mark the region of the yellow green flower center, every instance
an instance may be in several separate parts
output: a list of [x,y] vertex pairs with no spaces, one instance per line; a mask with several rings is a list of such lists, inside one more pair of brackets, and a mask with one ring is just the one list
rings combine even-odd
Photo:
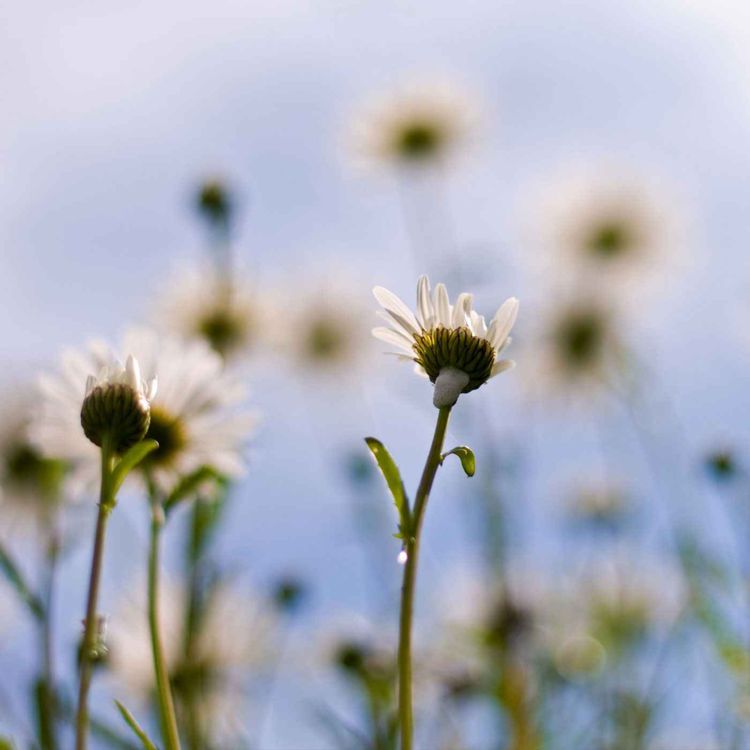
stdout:
[[429,158],[439,149],[441,141],[441,136],[439,132],[432,124],[425,122],[413,122],[403,128],[399,135],[397,146],[399,153],[407,159],[418,160]]
[[335,320],[328,318],[320,318],[312,322],[307,332],[305,347],[307,356],[314,361],[323,362],[338,359],[347,351],[347,334]]
[[152,408],[150,425],[146,437],[155,440],[159,443],[159,448],[149,454],[143,463],[146,468],[164,466],[169,465],[187,444],[187,436],[183,422],[177,417],[172,416],[158,406]]
[[219,355],[225,357],[240,346],[247,337],[246,323],[242,318],[226,307],[221,307],[211,311],[198,322],[198,332]]
[[467,328],[448,329],[441,326],[415,335],[413,347],[416,362],[424,369],[433,384],[443,368],[450,367],[464,372],[471,379],[462,392],[467,393],[480,387],[489,379],[495,360],[495,350],[487,340],[476,336]]
[[614,258],[626,252],[632,243],[631,233],[623,223],[615,221],[609,221],[596,228],[589,239],[587,246],[592,254],[606,260]]
[[9,447],[5,455],[1,475],[2,481],[9,487],[26,488],[37,493],[42,500],[54,499],[57,495],[64,472],[64,465],[61,461],[45,458],[31,444],[20,442]]
[[606,323],[602,316],[593,311],[583,311],[570,313],[558,324],[554,337],[558,351],[560,357],[566,365],[574,369],[585,369],[598,361],[604,349],[606,334]]

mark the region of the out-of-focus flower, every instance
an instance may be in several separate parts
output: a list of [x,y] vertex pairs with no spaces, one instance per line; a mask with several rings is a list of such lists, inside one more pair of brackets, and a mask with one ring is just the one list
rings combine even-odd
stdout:
[[671,626],[681,614],[688,596],[686,583],[678,572],[666,562],[649,561],[621,552],[613,557],[589,564],[589,574],[582,579],[580,589],[581,603],[585,608],[589,633],[603,644],[609,656],[616,657],[653,631]]
[[106,440],[110,440],[112,449],[116,453],[122,453],[143,439],[150,425],[150,403],[157,393],[157,378],[155,374],[148,383],[142,380],[138,360],[129,354],[125,368],[116,360],[102,367],[96,375],[89,375],[86,382],[85,393],[79,418],[85,435],[96,446],[102,447]]
[[704,466],[712,478],[720,482],[726,482],[730,481],[736,477],[740,470],[733,451],[727,448],[720,448],[711,452],[705,457]]
[[[163,492],[169,492],[180,479],[202,467],[209,466],[221,474],[232,476],[240,475],[244,468],[242,453],[244,443],[255,427],[257,419],[254,414],[239,407],[245,396],[245,387],[237,378],[226,371],[220,358],[204,344],[159,335],[147,329],[131,329],[123,338],[121,350],[134,352],[146,376],[159,372],[159,389],[151,405],[151,417],[146,437],[157,440],[159,448],[148,456],[143,465]],[[72,465],[73,489],[80,491],[96,486],[98,473],[99,451],[85,437],[80,425],[80,406],[87,373],[100,370],[110,359],[109,349],[101,342],[91,344],[86,350],[65,352],[60,373],[40,378],[42,401],[31,427],[31,437],[46,455],[66,460]]]
[[169,334],[180,336],[190,340],[204,340],[226,361],[237,361],[252,353],[259,341],[265,317],[261,294],[255,285],[248,279],[235,276],[230,280],[218,278],[215,269],[211,267],[194,267],[182,272],[170,282],[161,297],[154,318],[160,328]]
[[350,135],[350,148],[357,162],[367,165],[379,166],[414,167],[443,163],[456,152],[461,145],[467,141],[475,129],[478,118],[478,107],[472,96],[463,90],[444,81],[430,84],[413,84],[375,97],[353,118]]
[[550,184],[533,219],[533,225],[540,251],[539,260],[556,281],[573,279],[579,283],[607,284],[610,292],[615,292],[617,286],[638,282],[640,290],[646,280],[665,267],[680,242],[679,221],[676,211],[664,192],[656,189],[652,180],[625,170],[600,168],[583,171]]
[[295,370],[306,375],[335,376],[337,384],[352,376],[363,361],[367,348],[367,310],[359,294],[355,293],[356,282],[342,274],[323,278],[309,278],[303,283],[290,285],[276,295],[278,313],[272,327],[281,352],[290,358],[294,364]]
[[518,309],[518,299],[510,298],[501,305],[488,327],[483,316],[472,309],[473,295],[466,293],[460,294],[454,305],[450,304],[446,287],[438,283],[432,295],[427,276],[421,276],[417,285],[417,310],[416,315],[393,293],[382,287],[374,287],[374,295],[385,310],[377,312],[391,327],[376,327],[372,334],[397,348],[399,357],[416,363],[416,370],[430,379],[435,385],[433,401],[436,407],[449,406],[455,403],[460,393],[467,393],[478,388],[496,375],[513,367],[513,360],[498,359],[499,355],[510,342],[509,334],[516,320]]
[[[160,626],[168,671],[178,705],[184,712],[186,696],[191,710],[197,712],[198,726],[216,743],[225,743],[243,736],[249,695],[253,678],[271,663],[273,656],[274,615],[263,599],[254,593],[219,585],[211,593],[189,656],[186,652],[186,592],[167,578],[160,592]],[[145,595],[125,597],[110,622],[110,664],[117,679],[135,698],[146,702],[152,698],[155,685],[149,628],[145,614]]]
[[62,500],[62,483],[66,465],[61,461],[44,457],[31,440],[29,434],[29,427],[35,406],[35,395],[33,387],[28,384],[4,384],[0,398],[0,510],[5,528],[12,529],[13,533],[43,529],[58,509]]
[[529,381],[532,386],[539,386],[542,390],[567,396],[579,396],[589,400],[599,392],[612,384],[613,376],[622,369],[625,353],[618,334],[615,315],[610,307],[597,297],[592,295],[559,301],[540,314],[528,345],[534,350],[527,354],[534,359],[533,378]]
[[199,212],[211,223],[217,225],[225,225],[229,222],[234,206],[229,188],[222,179],[214,178],[205,181],[199,188],[196,200],[196,206]]
[[618,528],[626,519],[632,510],[632,505],[628,494],[620,483],[606,480],[594,476],[587,479],[577,481],[569,494],[566,505],[566,512],[568,517],[573,523],[610,529]]

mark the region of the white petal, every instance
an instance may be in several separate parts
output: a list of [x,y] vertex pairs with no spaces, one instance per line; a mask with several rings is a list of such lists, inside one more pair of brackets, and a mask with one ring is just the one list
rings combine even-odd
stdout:
[[498,310],[488,330],[487,338],[495,349],[499,349],[503,345],[511,330],[516,320],[518,312],[519,304],[517,298],[508,298],[501,306]]
[[412,327],[409,323],[392,311],[388,310],[379,310],[375,313],[380,319],[386,322],[398,332],[411,339],[411,337],[418,333],[417,329]]
[[158,388],[158,376],[154,376],[150,382],[147,387],[146,397],[149,402],[153,401],[156,396]]
[[434,307],[430,295],[429,278],[424,275],[419,278],[417,288],[417,318],[424,329],[428,330],[433,326],[434,312]]
[[383,327],[377,327],[372,329],[372,333],[376,338],[394,346],[403,351],[410,353],[412,352],[411,345],[408,339],[407,339],[399,333],[391,329]]
[[393,313],[411,325],[415,332],[418,330],[418,325],[413,313],[396,295],[383,287],[378,286],[373,289],[373,293],[378,302],[389,312]]
[[491,371],[490,377],[493,377],[503,372],[510,370],[514,368],[516,363],[512,360],[500,360],[495,363]]
[[142,391],[142,383],[139,364],[137,360],[132,355],[128,355],[126,366],[126,380],[128,385],[134,390],[139,393]]
[[457,328],[470,325],[470,313],[473,296],[468,293],[461,293],[457,299],[452,311],[451,328]]
[[97,384],[97,380],[95,376],[89,375],[86,381],[85,394],[86,398],[92,391]]
[[436,324],[449,328],[451,324],[451,310],[447,290],[444,284],[440,283],[436,285],[434,292],[434,304],[436,316]]

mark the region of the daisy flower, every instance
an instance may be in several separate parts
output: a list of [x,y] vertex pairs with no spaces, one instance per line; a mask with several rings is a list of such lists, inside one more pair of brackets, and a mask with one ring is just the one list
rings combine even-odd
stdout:
[[475,128],[477,119],[477,107],[471,96],[457,87],[446,82],[414,84],[374,97],[353,120],[350,133],[351,149],[361,163],[405,167],[421,166],[443,162],[467,140]]
[[173,279],[162,296],[154,317],[160,328],[167,333],[191,340],[203,340],[223,358],[228,361],[240,359],[252,353],[259,341],[264,307],[256,285],[246,278],[234,277],[231,281],[218,278],[214,268],[198,266],[184,271]]
[[518,303],[517,298],[510,298],[503,303],[488,326],[482,316],[472,309],[472,294],[460,293],[454,305],[450,304],[446,286],[438,283],[431,294],[428,277],[421,276],[417,285],[417,310],[415,314],[393,293],[382,287],[374,287],[373,294],[384,309],[377,314],[391,327],[376,327],[372,332],[375,337],[396,347],[398,355],[403,359],[415,362],[417,372],[428,377],[435,386],[433,402],[437,408],[454,405],[460,393],[467,393],[480,387],[491,378],[513,367],[514,361],[498,358],[510,341],[509,335],[517,317]]
[[[121,350],[134,353],[148,378],[159,372],[159,388],[151,403],[150,422],[146,436],[159,442],[159,447],[143,463],[161,492],[168,493],[180,479],[205,466],[209,466],[226,476],[237,476],[244,470],[243,444],[257,423],[256,415],[237,408],[244,399],[245,389],[242,383],[224,369],[221,359],[203,342],[189,342],[157,334],[147,329],[132,329],[123,336]],[[80,422],[83,387],[89,372],[98,372],[111,358],[108,346],[95,341],[86,350],[65,352],[59,373],[43,375],[40,381],[41,402],[31,428],[32,438],[45,455],[63,459],[71,464],[73,490],[80,492],[96,486],[99,468],[99,451],[85,436]]]
[[357,283],[343,274],[322,278],[306,279],[304,283],[289,286],[279,292],[278,298],[283,300],[281,307],[285,313],[276,317],[284,321],[279,329],[277,338],[281,351],[295,363],[295,369],[306,374],[335,375],[337,380],[353,373],[361,362],[366,351],[367,310],[355,290]]
[[43,529],[59,509],[62,498],[62,481],[66,469],[62,461],[45,457],[30,440],[29,429],[35,405],[35,391],[31,384],[4,384],[0,398],[0,508],[6,528],[12,528],[13,532]]
[[615,287],[637,282],[641,285],[658,270],[666,267],[675,247],[680,244],[677,213],[663,191],[657,189],[649,178],[623,170],[593,169],[562,178],[550,185],[535,214],[533,223],[541,251],[539,261],[557,277],[561,273],[584,283],[607,283]]
[[[184,711],[186,698],[192,711],[197,711],[201,734],[215,742],[224,743],[243,735],[252,673],[263,670],[270,665],[273,657],[272,638],[275,622],[272,610],[255,593],[219,585],[211,592],[190,657],[184,652],[187,594],[182,587],[166,578],[161,589],[160,625],[167,667],[178,707]],[[155,690],[153,661],[144,595],[130,595],[122,601],[110,623],[111,665],[113,673],[133,697],[146,703],[152,699]]]
[[602,301],[599,297],[591,295],[559,299],[538,316],[536,329],[532,334],[529,345],[534,350],[527,355],[537,360],[532,385],[538,385],[545,391],[571,397],[579,396],[587,401],[613,383],[613,376],[623,368],[625,351],[621,343],[615,314],[610,305]]

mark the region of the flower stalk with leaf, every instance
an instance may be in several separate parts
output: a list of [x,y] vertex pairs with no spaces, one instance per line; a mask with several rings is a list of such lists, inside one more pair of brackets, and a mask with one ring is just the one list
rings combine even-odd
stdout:
[[374,336],[397,347],[400,358],[415,362],[417,372],[429,378],[434,385],[433,402],[438,411],[435,431],[412,506],[406,494],[398,467],[382,443],[374,438],[366,438],[366,442],[387,482],[399,515],[399,531],[396,536],[402,540],[403,548],[399,559],[404,565],[400,614],[398,663],[399,681],[399,711],[401,750],[411,750],[414,731],[412,700],[412,627],[418,556],[425,511],[436,473],[448,455],[457,455],[467,476],[474,476],[475,458],[471,448],[462,445],[443,453],[444,444],[451,411],[460,395],[479,388],[492,377],[515,366],[512,361],[497,358],[510,342],[509,335],[517,317],[518,301],[512,297],[502,304],[488,327],[483,317],[472,309],[472,294],[462,293],[451,306],[445,285],[439,283],[432,294],[427,276],[421,276],[417,285],[417,313],[413,313],[398,297],[382,287],[375,287],[374,295],[383,308],[378,314],[391,325],[373,329]]
[[88,737],[88,699],[95,660],[102,654],[105,648],[102,635],[103,626],[97,609],[107,523],[110,515],[116,504],[117,493],[128,474],[151,452],[159,447],[155,440],[144,440],[150,423],[150,403],[156,393],[156,378],[146,384],[141,378],[138,362],[130,355],[125,367],[118,363],[104,367],[97,376],[89,376],[80,417],[83,430],[87,438],[100,448],[101,466],[100,499],[94,542],[81,652],[78,703],[76,718],[76,750],[86,750]]

